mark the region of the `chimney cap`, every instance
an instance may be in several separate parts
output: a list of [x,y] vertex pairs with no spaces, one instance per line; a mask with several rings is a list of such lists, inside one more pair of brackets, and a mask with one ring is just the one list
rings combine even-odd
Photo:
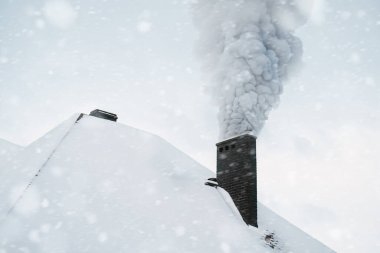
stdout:
[[250,132],[247,132],[240,135],[237,135],[224,140],[217,143],[216,142],[216,146],[222,145],[226,143],[228,143],[235,139],[239,139],[247,137],[254,138],[256,141],[257,137],[255,136]]

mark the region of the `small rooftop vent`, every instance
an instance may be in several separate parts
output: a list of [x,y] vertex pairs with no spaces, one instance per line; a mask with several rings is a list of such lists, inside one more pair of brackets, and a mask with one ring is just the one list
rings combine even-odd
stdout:
[[94,110],[90,112],[90,116],[92,116],[108,120],[116,122],[118,118],[119,117],[115,114],[105,111],[97,109]]

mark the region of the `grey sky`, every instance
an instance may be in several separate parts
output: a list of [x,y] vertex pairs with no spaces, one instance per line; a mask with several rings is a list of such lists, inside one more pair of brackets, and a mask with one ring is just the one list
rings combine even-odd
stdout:
[[[48,15],[55,9],[41,0],[0,1],[0,138],[22,145],[28,144],[76,112],[87,112],[97,107],[119,114],[120,122],[158,134],[209,168],[215,170],[214,144],[218,135],[216,114],[218,109],[202,86],[200,63],[194,56],[194,42],[197,37],[187,6],[183,1],[122,0],[94,1],[73,0],[64,3],[65,13],[57,18]],[[380,252],[380,243],[376,244],[380,222],[377,218],[380,208],[379,166],[376,159],[379,152],[380,102],[379,70],[380,4],[374,0],[353,1],[337,0],[326,3],[308,24],[296,32],[304,44],[304,63],[299,72],[287,82],[279,107],[271,113],[259,139],[259,188],[261,201],[280,214],[339,252]]]

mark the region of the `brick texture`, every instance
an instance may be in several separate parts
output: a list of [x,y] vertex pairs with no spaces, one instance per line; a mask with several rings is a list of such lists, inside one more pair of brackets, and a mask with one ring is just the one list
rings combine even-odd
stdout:
[[248,133],[216,144],[217,148],[217,177],[219,186],[225,189],[231,196],[240,213],[247,224],[257,227],[257,179],[256,156],[256,138]]

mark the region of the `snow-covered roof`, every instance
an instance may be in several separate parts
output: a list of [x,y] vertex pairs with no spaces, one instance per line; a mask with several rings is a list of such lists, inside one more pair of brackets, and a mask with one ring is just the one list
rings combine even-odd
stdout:
[[7,162],[13,159],[16,154],[23,149],[22,147],[8,141],[1,139],[0,140],[0,164],[6,163]]
[[[204,186],[205,179],[214,176],[213,173],[159,137],[118,123],[85,115],[80,121],[76,122],[78,115],[74,116],[20,152],[16,158],[9,162],[0,164],[0,199],[5,200],[0,202],[0,252],[75,252],[212,252],[293,252],[334,252],[296,228],[260,204],[259,209],[259,229],[246,226],[229,196],[223,189]],[[274,232],[273,238],[267,236],[275,246],[273,250],[265,240],[265,236]]]

